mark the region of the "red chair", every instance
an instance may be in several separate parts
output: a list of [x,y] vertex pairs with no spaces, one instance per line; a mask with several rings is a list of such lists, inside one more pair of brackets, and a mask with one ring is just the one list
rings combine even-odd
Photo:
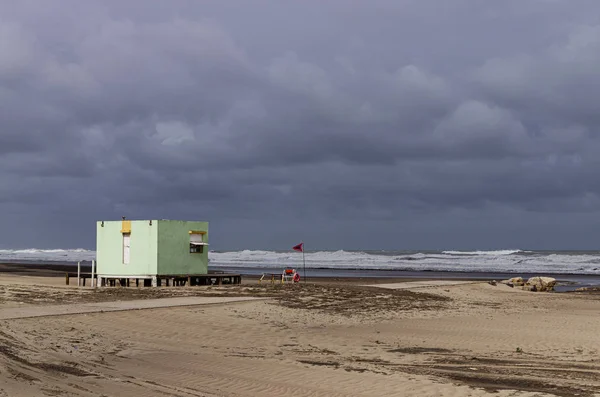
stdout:
[[289,268],[285,268],[282,275],[282,279],[285,283],[285,281],[294,281],[297,273],[295,269]]

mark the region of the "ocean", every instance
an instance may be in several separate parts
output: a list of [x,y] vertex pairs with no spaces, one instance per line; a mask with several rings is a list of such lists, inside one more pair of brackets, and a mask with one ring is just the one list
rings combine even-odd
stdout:
[[[507,250],[473,251],[323,251],[305,252],[306,268],[305,273],[301,253],[290,251],[272,251],[254,250],[232,251],[209,251],[209,269],[248,275],[259,275],[265,272],[279,272],[286,267],[296,268],[305,277],[318,277],[409,278],[492,279],[501,280],[516,276],[527,277],[545,275],[558,278],[561,290],[571,290],[579,287],[600,286],[600,251],[541,251],[511,249]],[[87,264],[96,258],[95,251],[83,249],[0,249],[0,263],[20,263],[24,265],[38,263],[58,265],[78,263]]]
[[[321,251],[305,253],[306,268],[337,271],[398,272],[457,272],[480,273],[533,273],[583,275],[600,275],[600,251],[531,251],[514,249],[510,250],[477,251]],[[210,267],[216,269],[222,268],[233,269],[280,269],[284,267],[294,267],[299,268],[303,265],[301,253],[289,251],[242,250],[244,251],[209,251]],[[25,249],[17,250],[5,249],[0,251],[0,262],[10,262],[75,263],[79,261],[90,261],[95,259],[95,251],[80,249]]]

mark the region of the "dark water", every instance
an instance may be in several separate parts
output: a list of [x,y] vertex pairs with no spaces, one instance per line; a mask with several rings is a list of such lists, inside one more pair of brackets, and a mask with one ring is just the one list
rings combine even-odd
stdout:
[[[458,279],[481,280],[504,280],[517,276],[513,273],[491,272],[446,272],[424,271],[399,271],[395,270],[391,271],[381,270],[355,270],[311,269],[307,269],[305,275],[309,280],[311,277],[318,278],[396,278],[419,279],[441,279],[454,280]],[[545,273],[544,276],[552,277],[557,279],[558,285],[555,291],[560,292],[570,291],[582,287],[600,286],[600,276],[596,275],[575,275],[553,274]],[[243,268],[235,267],[223,267],[219,266],[217,270],[234,273],[240,273],[244,275],[258,276],[266,272],[271,273],[277,273],[278,271],[274,269],[267,269],[260,267],[247,267]],[[541,275],[532,273],[520,273],[517,275],[525,279]],[[298,267],[297,271],[302,275],[303,273],[302,269]]]

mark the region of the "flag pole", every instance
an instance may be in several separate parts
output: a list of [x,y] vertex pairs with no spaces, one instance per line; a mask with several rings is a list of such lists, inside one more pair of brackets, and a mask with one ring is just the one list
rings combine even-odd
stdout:
[[306,278],[307,278],[306,274],[305,259],[304,253],[305,249],[304,244],[302,241],[302,246],[303,262],[303,270],[305,281],[303,282],[306,282]]

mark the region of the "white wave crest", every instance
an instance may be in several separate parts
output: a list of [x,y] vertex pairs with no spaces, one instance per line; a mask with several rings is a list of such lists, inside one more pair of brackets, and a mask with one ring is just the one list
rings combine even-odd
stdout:
[[442,251],[443,254],[452,255],[485,255],[492,256],[509,255],[526,252],[518,249],[516,250],[503,250],[481,251]]

